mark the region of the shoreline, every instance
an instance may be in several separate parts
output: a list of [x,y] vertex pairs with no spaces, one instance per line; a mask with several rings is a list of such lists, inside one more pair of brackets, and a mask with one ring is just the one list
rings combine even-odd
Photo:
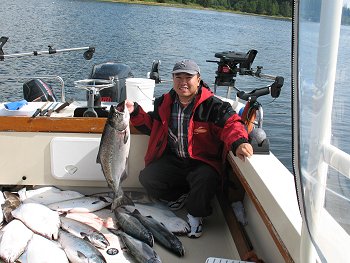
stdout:
[[162,3],[150,1],[130,0],[97,0],[100,2],[121,3],[128,4],[149,5],[158,6],[171,7],[180,8],[193,9],[202,10],[213,11],[230,13],[243,15],[258,16],[272,19],[285,20],[292,20],[292,18],[279,16],[271,16],[259,14],[252,13],[248,13],[237,11],[225,9],[215,8],[206,8],[202,6],[193,4],[188,5],[184,4],[172,3]]

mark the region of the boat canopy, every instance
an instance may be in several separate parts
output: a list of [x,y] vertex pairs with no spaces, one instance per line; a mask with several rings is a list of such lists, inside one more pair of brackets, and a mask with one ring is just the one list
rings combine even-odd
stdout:
[[299,204],[303,220],[300,262],[348,262],[350,257],[350,164],[350,104],[348,100],[348,94],[350,78],[350,26],[342,24],[342,11],[347,10],[346,1],[340,0],[331,0],[315,1],[301,0],[295,2],[293,22],[293,127],[293,166],[296,178]]

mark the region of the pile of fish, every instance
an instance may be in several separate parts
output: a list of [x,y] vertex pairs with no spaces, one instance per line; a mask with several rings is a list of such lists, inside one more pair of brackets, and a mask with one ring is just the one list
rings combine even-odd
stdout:
[[16,192],[0,191],[0,202],[1,206],[0,219],[0,258],[5,262],[61,262],[162,262],[153,247],[154,241],[179,257],[184,256],[185,250],[177,235],[182,235],[186,233],[187,223],[181,218],[175,215],[167,206],[150,199],[143,192],[137,192],[142,199],[135,199],[135,192],[125,192],[126,196],[133,200],[134,205],[120,206],[114,210],[109,209],[113,202],[113,193],[105,193],[86,196],[76,191],[62,190],[51,186],[28,190],[24,188]]

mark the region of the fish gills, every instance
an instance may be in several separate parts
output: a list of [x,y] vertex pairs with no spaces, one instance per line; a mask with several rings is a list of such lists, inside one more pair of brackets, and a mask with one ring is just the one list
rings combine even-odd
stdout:
[[127,169],[130,146],[130,125],[129,127],[130,116],[124,101],[115,106],[111,105],[109,113],[101,138],[99,149],[97,156],[96,162],[100,164],[104,175],[108,185],[114,191],[114,199],[112,205],[112,211],[123,204],[132,204],[131,200],[123,195],[123,192],[121,187],[121,183],[127,176]]

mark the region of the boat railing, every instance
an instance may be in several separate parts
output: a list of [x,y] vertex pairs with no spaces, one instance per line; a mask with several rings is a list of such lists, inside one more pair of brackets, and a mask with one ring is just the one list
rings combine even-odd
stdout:
[[57,75],[51,75],[37,76],[33,76],[29,75],[27,76],[0,76],[0,81],[18,81],[25,81],[31,79],[38,79],[53,80],[57,80],[60,86],[61,103],[66,101],[65,94],[65,84],[63,78]]
[[339,172],[344,176],[348,178],[350,178],[350,155],[336,147],[330,144],[325,144],[323,150],[324,150],[323,155],[324,161],[330,166]]

